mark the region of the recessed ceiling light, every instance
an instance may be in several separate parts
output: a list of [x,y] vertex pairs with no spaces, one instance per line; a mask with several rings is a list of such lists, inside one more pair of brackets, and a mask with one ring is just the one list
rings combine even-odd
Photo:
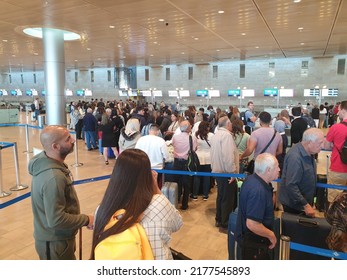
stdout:
[[4,42],[8,42],[9,41],[5,39],[1,40]]
[[[34,28],[27,28],[23,29],[23,32],[28,35],[31,36],[38,38],[42,38],[43,36],[42,28],[40,27],[36,27]],[[65,30],[56,29],[52,29],[52,30],[63,31],[64,35],[64,40],[67,41],[78,40],[82,37],[80,35],[74,32],[69,31]]]
[[254,47],[257,49],[260,47],[258,46]]
[[218,49],[215,51],[219,52],[221,50]]
[[223,14],[224,12],[225,11],[221,10],[217,12],[220,14]]
[[118,44],[118,48],[121,48],[123,46],[119,45]]
[[88,51],[92,50],[90,49],[92,48],[87,48]]
[[300,0],[295,0],[292,2],[296,3],[300,3],[302,1]]
[[109,28],[114,29],[116,27],[114,25],[110,25]]
[[166,21],[165,20],[161,18],[162,19],[157,20],[161,22],[162,22]]
[[245,36],[247,34],[245,33],[241,33],[242,36]]
[[37,55],[39,54],[35,52],[35,53],[32,54]]
[[186,53],[182,52],[180,53],[183,55]]
[[152,57],[155,55],[151,54],[149,55]]
[[298,27],[298,30],[301,31],[305,28],[302,27]]
[[199,38],[195,37],[194,40],[199,40]]
[[304,45],[306,44],[302,42],[301,44],[300,42],[300,45]]

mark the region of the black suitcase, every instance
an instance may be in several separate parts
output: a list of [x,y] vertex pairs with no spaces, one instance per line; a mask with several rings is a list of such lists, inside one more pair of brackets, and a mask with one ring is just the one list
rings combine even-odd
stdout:
[[[315,203],[316,209],[320,211],[321,212],[326,212],[327,208],[327,190],[326,188],[318,187],[316,189],[316,199]],[[327,184],[327,175],[323,174],[317,174],[317,183],[320,183]]]
[[[291,240],[289,241],[304,245],[316,247],[325,249],[329,249],[326,243],[326,239],[330,231],[331,227],[325,218],[311,218],[301,215],[292,214],[284,212],[282,215],[282,235],[289,236]],[[315,259],[320,260],[328,260],[331,258],[324,257],[317,255],[303,252],[295,250],[290,250],[290,260],[311,260]]]
[[[237,208],[234,212],[230,213],[229,217],[228,228],[228,259],[231,260],[241,260],[241,249],[236,241],[235,236],[235,231],[237,222],[238,208]],[[277,239],[277,243],[273,251],[273,254],[272,259],[277,260],[279,260],[280,240],[280,219],[275,217],[274,222],[274,227],[273,229]]]

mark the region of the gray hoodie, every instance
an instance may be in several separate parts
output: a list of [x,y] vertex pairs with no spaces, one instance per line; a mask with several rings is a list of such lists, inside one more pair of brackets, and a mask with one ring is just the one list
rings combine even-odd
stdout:
[[88,224],[89,220],[88,216],[80,213],[80,208],[77,194],[72,184],[73,180],[72,175],[66,165],[46,156],[45,152],[41,152],[30,160],[28,169],[30,174],[33,176],[32,181],[32,190],[31,195],[32,207],[34,218],[34,237],[36,240],[47,241],[68,240],[74,238],[79,228]]

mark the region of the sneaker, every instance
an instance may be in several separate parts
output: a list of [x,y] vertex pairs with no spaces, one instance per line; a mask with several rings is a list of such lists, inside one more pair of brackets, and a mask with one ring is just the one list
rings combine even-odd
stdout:
[[206,201],[207,201],[209,197],[207,196],[203,196],[203,200]]
[[109,162],[107,161],[105,161],[105,165],[109,165]]
[[198,200],[198,196],[190,195],[190,198],[195,201]]
[[89,147],[88,151],[92,151],[94,149],[90,148]]

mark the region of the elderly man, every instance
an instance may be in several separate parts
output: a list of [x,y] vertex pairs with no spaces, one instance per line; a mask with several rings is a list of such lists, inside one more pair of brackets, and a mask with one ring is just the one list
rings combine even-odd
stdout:
[[[239,153],[231,133],[232,127],[230,120],[226,115],[218,119],[218,129],[215,135],[211,140],[211,167],[213,173],[238,173],[239,169]],[[237,183],[235,178],[216,177],[218,191],[216,203],[216,226],[222,228],[222,230],[227,229],[229,215],[237,206]]]
[[281,186],[279,192],[279,200],[282,204],[285,212],[296,214],[304,213],[308,216],[315,217],[315,211],[312,206],[316,189],[317,178],[316,169],[316,163],[314,157],[315,153],[319,153],[324,143],[324,136],[322,130],[315,128],[310,128],[303,133],[302,141],[293,146],[286,155],[283,166]]
[[273,231],[274,217],[273,202],[272,197],[273,191],[270,182],[278,178],[279,170],[278,160],[271,154],[267,153],[263,153],[256,158],[255,163],[254,174],[247,177],[241,188],[240,197],[240,204],[238,213],[236,229],[235,233],[236,239],[241,248],[241,255],[243,260],[254,259],[271,259],[270,250],[274,248],[277,242],[276,237]]
[[75,250],[75,236],[79,228],[86,226],[92,228],[94,217],[83,214],[80,214],[80,208],[77,194],[72,185],[73,181],[72,175],[64,161],[67,155],[73,151],[75,140],[71,136],[66,128],[61,126],[48,126],[41,132],[40,139],[44,151],[32,158],[29,163],[29,173],[33,176],[31,197],[34,222],[34,231],[35,247],[40,259],[45,260],[72,260],[76,259],[74,254]]

